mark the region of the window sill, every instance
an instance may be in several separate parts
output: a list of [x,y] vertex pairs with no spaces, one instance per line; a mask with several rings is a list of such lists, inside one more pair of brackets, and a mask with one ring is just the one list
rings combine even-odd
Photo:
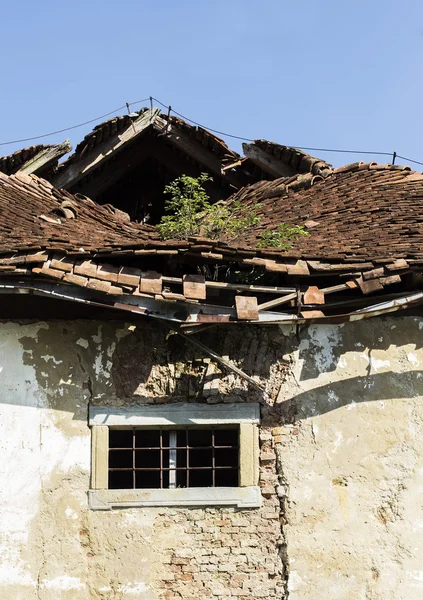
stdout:
[[89,508],[93,510],[110,510],[116,508],[126,508],[143,507],[166,506],[171,507],[232,506],[240,508],[259,508],[261,504],[261,495],[259,486],[250,486],[246,487],[225,487],[213,488],[207,487],[168,489],[117,490],[92,490],[88,491]]

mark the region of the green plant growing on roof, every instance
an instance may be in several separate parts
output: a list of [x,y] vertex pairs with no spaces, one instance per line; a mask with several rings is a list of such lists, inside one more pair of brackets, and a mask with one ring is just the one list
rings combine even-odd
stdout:
[[245,215],[241,214],[243,206],[238,202],[227,204],[223,203],[211,204],[203,184],[213,179],[208,174],[202,173],[198,178],[182,175],[165,187],[164,192],[168,197],[165,202],[165,210],[167,214],[163,216],[157,227],[159,233],[163,239],[186,239],[191,236],[204,235],[211,239],[219,239],[222,235],[232,240],[253,225],[259,224],[260,220],[257,214],[258,204]]
[[[206,173],[202,173],[199,177],[181,176],[165,187],[164,192],[167,197],[165,204],[166,214],[162,218],[157,228],[162,239],[177,239],[182,240],[192,236],[203,235],[208,238],[217,240],[223,237],[229,240],[233,240],[241,235],[250,228],[260,224],[261,218],[258,212],[262,204],[258,203],[247,208],[241,202],[233,201],[229,203],[221,202],[212,205],[203,184],[213,179]],[[300,235],[310,235],[301,225],[292,227],[281,223],[276,230],[267,230],[261,233],[257,247],[275,247],[283,249],[290,248],[294,239]]]
[[275,230],[266,230],[260,234],[260,240],[257,244],[257,247],[261,248],[270,247],[286,250],[292,247],[293,241],[300,236],[310,236],[309,232],[301,225],[295,226],[290,226],[282,222]]
[[208,174],[202,173],[198,178],[183,175],[164,187],[164,192],[168,197],[165,202],[164,208],[168,214],[164,215],[157,226],[160,236],[164,239],[185,239],[190,236],[198,235],[200,227],[200,218],[202,213],[210,207],[209,198],[202,184],[212,179]]

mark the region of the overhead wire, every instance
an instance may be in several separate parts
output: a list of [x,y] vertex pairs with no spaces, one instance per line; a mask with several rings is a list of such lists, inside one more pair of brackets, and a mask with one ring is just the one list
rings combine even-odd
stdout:
[[[367,154],[392,156],[394,152],[386,152],[351,150],[337,149],[317,148],[297,146],[292,145],[291,147],[301,150],[315,151],[320,152],[351,153],[356,154]],[[201,124],[183,115],[172,108],[171,111],[183,119],[205,129],[226,137],[253,142],[256,140],[249,138],[247,138],[219,131],[207,126]],[[152,97],[156,102],[167,109],[169,107],[156,98]]]
[[408,158],[405,157],[397,154],[397,157],[412,163],[420,165],[423,165],[423,162],[418,161]]
[[[61,133],[76,129],[83,126],[87,125],[116,113],[126,108],[126,104],[107,113],[92,119],[79,124],[48,133],[36,136],[14,140],[6,142],[0,142],[0,146],[8,145],[18,143],[26,142],[48,137]],[[144,102],[148,100],[148,98],[146,99],[137,101],[130,104],[136,104]]]
[[[201,124],[193,120],[188,118],[176,111],[172,107],[171,112],[172,112],[183,119],[198,126],[202,128],[217,134],[236,139],[246,141],[254,142],[254,139],[247,138],[226,133]],[[168,109],[169,107],[156,98],[152,99],[165,108]]]
[[[232,134],[209,127],[191,119],[185,116],[153,96],[150,96],[146,98],[125,104],[109,112],[84,122],[65,128],[44,134],[5,142],[0,142],[0,146],[3,146],[37,140],[73,130],[95,122],[117,113],[125,108],[150,101],[151,106],[153,100],[168,110],[168,114],[172,113],[192,124],[222,136],[248,142],[254,142],[254,139]],[[400,155],[395,152],[340,149],[327,148],[307,147],[291,145],[291,147],[304,151],[318,152],[339,153],[388,156],[401,159],[414,164],[423,165],[423,162],[417,161]]]

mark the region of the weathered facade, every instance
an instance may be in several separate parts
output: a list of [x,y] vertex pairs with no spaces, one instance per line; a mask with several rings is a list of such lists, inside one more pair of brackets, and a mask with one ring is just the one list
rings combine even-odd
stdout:
[[[34,147],[0,160],[0,597],[5,600],[242,600],[264,598],[283,600],[419,600],[423,591],[422,551],[418,542],[422,525],[423,321],[422,312],[423,175],[404,167],[358,163],[337,169],[302,152],[260,140],[244,148],[245,158],[235,154],[212,134],[152,109],[110,121],[96,128],[61,166],[56,163],[67,147]],[[170,176],[184,173],[189,163],[193,175],[205,170],[215,175],[211,199],[226,198],[232,190],[247,210],[260,201],[261,221],[237,239],[161,240],[154,225],[162,210],[155,202]],[[258,246],[259,233],[282,223],[304,226],[309,233],[285,250]],[[81,194],[97,195],[98,204]]]
[[[0,364],[2,445],[1,596],[6,600],[49,599],[213,598],[316,598],[421,598],[422,589],[420,537],[421,522],[422,362],[423,321],[417,317],[401,317],[337,326],[314,326],[304,330],[298,338],[292,329],[275,327],[253,331],[223,331],[218,335],[221,350],[265,384],[270,396],[266,403],[239,378],[221,372],[211,362],[165,335],[165,331],[141,323],[135,326],[117,322],[73,321],[2,323]],[[93,512],[87,506],[87,492],[90,486],[90,430],[87,425],[88,404],[134,405],[164,402],[261,402],[260,472],[263,500],[261,509],[155,507]]]

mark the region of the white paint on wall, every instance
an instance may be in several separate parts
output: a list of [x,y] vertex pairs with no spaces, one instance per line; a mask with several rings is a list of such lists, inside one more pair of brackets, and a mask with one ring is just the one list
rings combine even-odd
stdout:
[[[90,449],[88,430],[86,436],[67,437],[56,426],[57,412],[48,408],[45,395],[38,383],[34,367],[27,364],[25,358],[29,354],[18,340],[26,338],[37,339],[38,331],[48,328],[46,324],[27,325],[9,324],[0,324],[0,497],[0,586],[23,586],[30,589],[38,585],[33,575],[34,564],[29,564],[23,553],[27,548],[32,523],[37,515],[44,482],[57,470],[68,473],[76,467],[89,471]],[[41,584],[50,589],[82,589],[72,577],[63,576],[63,578]],[[45,354],[42,359],[54,366],[63,362]]]
[[390,361],[388,360],[382,360],[375,357],[370,356],[369,361],[373,371],[377,372],[382,370],[386,370],[390,368]]
[[408,352],[407,358],[410,363],[412,363],[412,365],[416,367],[420,366],[420,362],[417,357],[415,353],[410,352],[409,354]]
[[39,587],[43,589],[53,590],[58,591],[83,590],[87,587],[85,583],[81,582],[79,578],[66,575],[62,575],[50,580],[41,580]]
[[139,598],[139,594],[144,593],[151,588],[143,582],[135,582],[133,583],[129,583],[125,585],[118,586],[118,592],[124,594],[128,596],[133,596],[137,595]]

